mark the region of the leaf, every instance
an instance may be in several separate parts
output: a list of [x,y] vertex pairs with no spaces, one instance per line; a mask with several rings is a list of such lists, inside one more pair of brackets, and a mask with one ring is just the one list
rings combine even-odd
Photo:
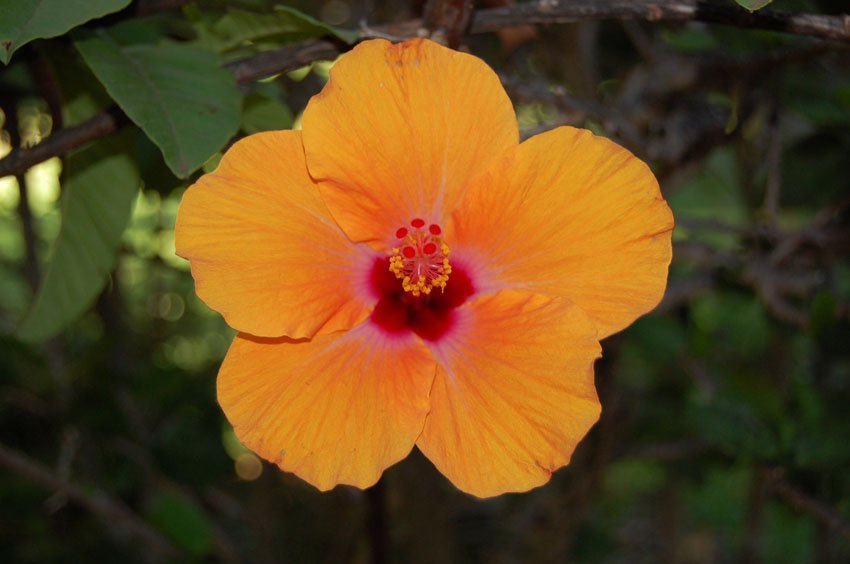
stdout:
[[110,95],[133,121],[139,125],[163,153],[166,163],[178,177],[184,178],[197,169],[213,154],[224,146],[238,129],[241,105],[241,95],[231,74],[219,66],[216,55],[196,47],[171,44],[152,45],[146,44],[123,45],[108,33],[78,41],[76,46],[89,66]]
[[61,226],[45,276],[31,307],[18,328],[17,335],[21,340],[32,342],[43,341],[57,334],[89,308],[105,284],[115,263],[116,253],[123,232],[130,218],[133,205],[140,185],[138,173],[130,155],[123,150],[126,144],[121,139],[93,145],[72,154],[68,160],[69,175],[64,187]]
[[754,12],[765,7],[770,4],[774,0],[736,0],[737,4],[751,12]]
[[276,6],[274,12],[264,14],[235,9],[231,9],[225,14],[213,23],[200,24],[196,27],[199,36],[198,45],[222,51],[228,51],[248,42],[253,42],[265,39],[278,39],[290,42],[325,36],[333,36],[349,44],[353,43],[359,36],[359,32],[351,30],[343,30],[326,24],[293,8],[282,6]]
[[168,536],[179,546],[191,554],[198,557],[203,556],[212,549],[213,534],[211,525],[203,511],[192,499],[175,492],[164,492],[155,497],[148,511],[149,520]]
[[129,4],[131,0],[2,0],[2,13],[0,13],[0,59],[7,65],[16,50],[33,39],[54,37],[65,33],[71,29],[87,21],[122,9]]
[[265,131],[285,129],[291,128],[293,123],[293,116],[289,108],[277,99],[259,92],[254,92],[245,97],[244,103],[241,128],[246,133],[250,134]]

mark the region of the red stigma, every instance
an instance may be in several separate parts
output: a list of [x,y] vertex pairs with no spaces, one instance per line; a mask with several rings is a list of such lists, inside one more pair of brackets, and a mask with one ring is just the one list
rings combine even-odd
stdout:
[[441,235],[442,230],[438,224],[427,222],[420,218],[414,218],[408,227],[401,227],[396,230],[396,237],[403,242],[390,250],[389,270],[395,275],[404,291],[409,292],[416,297],[422,294],[428,295],[435,289],[443,291],[451,271],[449,260],[450,249]]

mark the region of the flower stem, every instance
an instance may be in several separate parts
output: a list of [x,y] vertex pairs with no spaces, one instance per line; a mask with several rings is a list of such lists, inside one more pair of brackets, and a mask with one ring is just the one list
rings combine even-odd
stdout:
[[367,517],[367,532],[372,555],[371,564],[387,564],[387,547],[388,543],[386,521],[385,487],[382,479],[377,482],[377,483],[366,491],[367,502],[368,506]]

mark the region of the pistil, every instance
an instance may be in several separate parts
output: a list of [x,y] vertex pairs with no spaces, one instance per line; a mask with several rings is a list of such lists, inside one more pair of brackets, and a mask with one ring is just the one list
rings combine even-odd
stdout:
[[442,229],[437,223],[427,224],[422,218],[416,218],[411,221],[409,226],[400,227],[395,234],[399,244],[392,249],[389,261],[389,270],[401,281],[404,292],[410,292],[413,296],[428,295],[436,288],[444,289],[452,269],[448,259],[450,251],[442,236]]

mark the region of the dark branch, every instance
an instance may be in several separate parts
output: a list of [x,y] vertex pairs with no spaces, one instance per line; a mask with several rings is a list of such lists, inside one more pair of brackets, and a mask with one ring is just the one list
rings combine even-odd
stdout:
[[824,525],[850,540],[850,524],[844,516],[833,508],[801,491],[787,481],[781,469],[774,469],[768,472],[768,487],[775,495],[799,511],[810,514]]
[[663,1],[659,0],[621,0],[588,2],[584,0],[542,0],[508,7],[477,12],[472,27],[474,33],[494,31],[511,25],[565,23],[590,20],[645,20],[653,22],[662,21],[698,21],[723,24],[739,27],[769,30],[841,41],[850,43],[850,15],[832,16],[805,14],[793,14],[765,9],[753,13],[731,4],[721,4],[700,0]]
[[[112,134],[130,120],[115,106],[75,126],[58,130],[41,143],[31,148],[15,148],[7,156],[0,160],[0,177],[21,174],[31,167],[53,157],[62,155],[95,140]],[[322,41],[293,44],[230,63],[226,66],[234,75],[238,83],[247,83],[276,73],[289,71],[318,60],[332,59],[341,53],[340,48],[329,41]]]
[[[667,1],[653,0],[599,0],[591,3],[584,0],[542,0],[508,7],[476,11],[471,27],[471,33],[485,33],[516,25],[564,23],[588,20],[704,21],[748,28],[772,30],[850,43],[850,15],[830,16],[807,14],[791,14],[767,10],[751,13],[735,6],[696,0]],[[117,108],[112,108],[77,126],[59,130],[37,146],[28,149],[16,148],[0,161],[0,177],[22,173],[34,165],[115,132],[126,119]],[[246,83],[274,74],[291,70],[318,60],[333,59],[345,50],[346,46],[325,40],[288,45],[227,64],[239,83]],[[363,37],[375,36],[401,40],[418,35],[422,26],[419,20],[366,29]]]
[[62,155],[76,148],[95,140],[113,134],[127,118],[115,107],[96,115],[86,121],[75,126],[61,129],[50,135],[46,140],[31,148],[15,148],[7,156],[0,160],[0,179],[4,176],[21,174],[34,165],[56,156]]
[[179,555],[177,549],[163,536],[148,525],[124,504],[120,501],[111,497],[101,490],[90,486],[82,487],[66,482],[43,465],[31,459],[24,454],[0,444],[0,465],[54,492],[63,494],[72,501],[84,507],[112,527],[121,527],[161,557],[174,558]]
[[474,2],[470,0],[428,0],[423,10],[423,27],[429,31],[429,36],[433,39],[452,48],[457,48],[460,44],[462,38],[467,32],[474,13]]
[[232,72],[237,82],[241,84],[247,83],[279,73],[286,72],[302,67],[310,63],[321,60],[332,60],[343,52],[340,46],[328,40],[318,40],[320,41],[298,43],[288,45],[227,64],[226,68]]

